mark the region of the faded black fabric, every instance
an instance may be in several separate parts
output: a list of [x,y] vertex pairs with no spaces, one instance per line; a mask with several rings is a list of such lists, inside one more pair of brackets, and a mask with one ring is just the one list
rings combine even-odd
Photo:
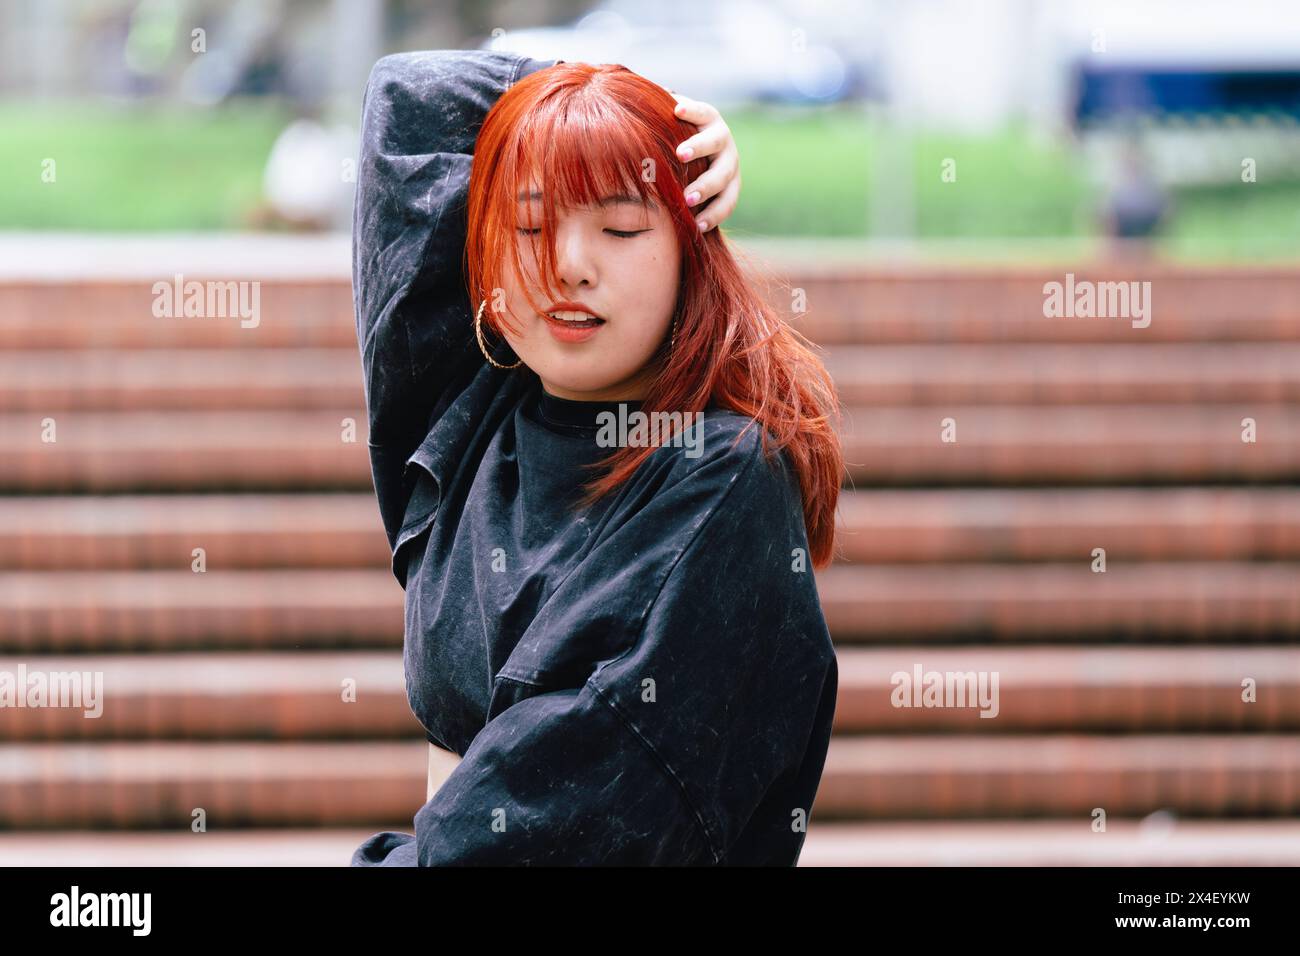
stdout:
[[[414,833],[377,833],[354,852],[353,866],[508,864],[794,865],[828,752],[838,673],[811,569],[798,485],[785,453],[765,458],[756,422],[713,406],[684,441],[660,446],[625,485],[583,513],[570,510],[593,464],[615,450],[602,445],[599,412],[618,412],[619,402],[577,402],[549,394],[526,366],[505,372],[486,364],[477,346],[461,271],[470,152],[486,111],[511,82],[548,63],[492,51],[445,51],[386,56],[375,66],[366,92],[354,236],[354,294],[370,424],[372,472],[397,578],[406,591],[405,671],[410,705],[432,741],[464,758],[414,818]],[[517,358],[504,342],[493,355],[506,365]]]

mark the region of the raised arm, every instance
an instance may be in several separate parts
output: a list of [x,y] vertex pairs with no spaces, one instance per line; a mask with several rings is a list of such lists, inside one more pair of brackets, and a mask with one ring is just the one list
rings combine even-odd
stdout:
[[500,95],[521,77],[554,63],[503,52],[450,50],[405,53],[383,57],[372,69],[363,100],[361,142],[354,213],[352,257],[354,305],[368,414],[371,468],[385,529],[393,547],[411,489],[405,463],[443,409],[463,389],[483,360],[475,344],[462,264],[466,230],[465,207],[473,145],[486,114]]
[[[382,518],[391,548],[395,547],[413,485],[405,463],[439,417],[485,363],[473,334],[472,311],[461,270],[467,231],[466,204],[473,147],[487,113],[505,90],[524,76],[558,62],[502,52],[446,50],[403,53],[382,57],[372,70],[364,96],[352,248],[354,306],[368,414],[371,468]],[[677,114],[700,129],[680,145],[693,151],[680,157],[710,158],[709,170],[685,188],[689,204],[698,208],[703,230],[718,227],[734,210],[740,185],[738,153],[729,128],[713,106],[679,96]]]

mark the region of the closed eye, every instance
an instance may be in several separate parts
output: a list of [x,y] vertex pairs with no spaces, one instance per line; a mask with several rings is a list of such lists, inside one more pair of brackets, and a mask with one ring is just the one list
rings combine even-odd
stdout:
[[[620,238],[630,238],[652,230],[648,229],[628,230],[604,229],[605,232]],[[541,231],[540,227],[535,228],[517,227],[517,232],[522,235],[536,235]]]

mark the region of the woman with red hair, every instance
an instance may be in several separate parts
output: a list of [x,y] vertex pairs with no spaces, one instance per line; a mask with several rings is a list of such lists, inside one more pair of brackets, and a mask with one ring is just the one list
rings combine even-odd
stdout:
[[353,853],[352,865],[794,865],[799,857],[829,744],[838,674],[812,571],[832,561],[834,516],[842,467],[835,388],[810,346],[756,293],[717,226],[734,205],[740,181],[731,136],[713,108],[684,102],[622,66],[543,62],[507,53],[445,51],[384,57],[367,84],[354,230],[354,292],[369,418],[372,473],[398,579],[407,593],[404,659],[409,701],[432,747],[428,801],[414,816],[415,834],[377,833]]

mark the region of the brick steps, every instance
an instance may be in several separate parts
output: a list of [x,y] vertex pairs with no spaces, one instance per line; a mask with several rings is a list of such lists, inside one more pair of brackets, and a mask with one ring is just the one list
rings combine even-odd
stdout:
[[[1300,823],[1278,820],[1206,821],[1155,817],[1143,822],[1110,818],[1105,832],[1093,833],[1089,821],[1058,820],[850,823],[818,821],[810,830],[798,865],[811,866],[1293,866],[1300,862]],[[413,833],[411,819],[351,828],[267,828],[199,833],[151,830],[130,832],[64,830],[0,834],[0,866],[256,866],[346,866],[353,851],[366,839],[383,828]]]
[[[816,576],[841,663],[836,729],[802,865],[1233,865],[1300,861],[1300,494],[1300,272],[1117,263],[1074,269],[1076,279],[1151,281],[1152,320],[1044,317],[1044,283],[1065,279],[1064,268],[828,264],[806,261],[791,278],[808,310],[792,316],[790,289],[769,292],[774,306],[820,346],[843,399],[847,480],[839,511],[841,561]],[[104,717],[62,707],[0,709],[0,830],[0,862],[156,861],[176,865],[343,865],[362,839],[381,829],[407,830],[424,797],[425,741],[406,701],[401,654],[402,605],[371,489],[346,244],[244,237],[239,240],[112,241],[99,254],[43,255],[0,237],[0,444],[0,670],[103,672]],[[186,279],[261,280],[257,320],[155,316],[153,284],[182,271]],[[997,719],[980,719],[977,708],[893,707],[894,674],[921,670],[998,675]],[[206,809],[210,833],[189,832],[194,807]],[[1108,811],[1107,833],[1090,832],[1092,808]],[[1258,442],[1241,442],[1241,418],[1258,422]],[[1107,549],[1107,573],[1089,571],[1096,547]],[[58,443],[40,442],[44,418],[56,420]],[[957,421],[957,443],[940,441],[944,417]],[[192,549],[204,548],[208,571],[191,572]],[[1257,701],[1242,702],[1242,683],[1254,681]]]
[[287,651],[238,653],[173,653],[0,657],[0,673],[21,674],[64,672],[102,675],[102,711],[98,717],[86,717],[84,707],[15,708],[2,711],[0,741],[146,740],[302,740],[423,737],[423,731],[408,705],[401,652],[346,651],[316,652]]
[[53,570],[140,570],[190,567],[193,547],[204,548],[210,568],[387,568],[392,560],[373,493],[299,493],[267,494],[225,494],[21,496],[0,497],[0,569]]
[[[1031,266],[872,265],[869,269],[807,263],[789,284],[804,291],[807,312],[790,315],[794,299],[790,290],[774,290],[769,298],[807,337],[823,345],[917,343],[1113,342],[1147,345],[1162,342],[1251,342],[1300,340],[1300,274],[1284,266],[1249,269],[1149,263],[1102,263],[1072,270]],[[1150,322],[1143,328],[1139,317],[1045,316],[1045,283],[1064,283],[1070,271],[1077,282],[1150,281]]]
[[[1300,646],[1246,647],[1237,645],[1204,647],[1110,646],[1021,647],[1007,648],[938,646],[865,648],[841,647],[838,652],[840,690],[835,718],[837,733],[965,733],[982,736],[1039,732],[1078,733],[1253,731],[1300,731]],[[984,672],[997,677],[997,712],[994,718],[982,718],[977,700],[974,707],[895,707],[895,699],[911,703],[914,699],[899,688],[911,688],[917,666],[924,675],[930,672],[965,674]],[[1243,702],[1245,681],[1253,681],[1254,702]]]
[[[768,300],[803,333],[821,345],[921,342],[1184,342],[1300,340],[1300,276],[1284,267],[1236,268],[1193,267],[1154,262],[1131,265],[1113,263],[1073,270],[1076,281],[1151,281],[1151,324],[1135,329],[1130,318],[1044,317],[1044,283],[1064,282],[1067,270],[1039,267],[914,265],[824,266],[807,261],[786,288],[770,287]],[[336,276],[272,277],[260,285],[257,323],[237,317],[155,317],[154,282],[172,282],[172,271],[160,262],[158,269],[123,279],[107,276],[31,278],[11,277],[0,283],[0,349],[95,348],[248,348],[355,347],[354,316],[345,262]],[[186,281],[261,281],[263,271],[244,261],[237,270],[210,265],[185,271]],[[795,288],[802,290],[806,311],[793,312]]]
[[[1115,640],[1204,641],[1274,641],[1300,630],[1300,563],[1151,562],[1111,566],[1105,574],[1091,572],[1086,555],[1072,564],[915,566],[911,565],[839,565],[816,573],[827,624],[837,642],[891,643],[898,640],[1055,642]],[[14,572],[0,577],[0,627],[11,651],[117,651],[256,648],[400,647],[403,624],[403,593],[389,570],[279,570],[252,571],[126,571]]]
[[[836,736],[831,745],[816,805],[816,819],[905,819],[1075,816],[1083,822],[1097,806],[1120,818],[1168,810],[1187,816],[1295,816],[1300,810],[1300,734],[1155,736],[1020,735],[1000,737],[940,736]],[[423,803],[428,744],[419,742],[117,742],[0,745],[0,828],[188,827],[194,808],[206,809],[209,827],[355,825],[378,819],[404,819]]]
[[390,570],[329,570],[217,571],[20,572],[0,576],[0,629],[9,651],[103,651],[126,652],[218,648],[245,648],[314,650],[333,647],[400,648],[403,628],[403,592]]
[[[1300,496],[1287,487],[1199,487],[1165,488],[1120,487],[1099,489],[844,489],[837,508],[843,561],[862,564],[1077,560],[1103,542],[1111,560],[1279,560],[1300,558]],[[108,570],[189,567],[193,547],[202,546],[213,568],[388,568],[391,558],[372,495],[361,493],[303,493],[0,496],[0,570]]]
[[[1300,405],[1258,403],[1222,405],[1155,405],[1053,406],[961,405],[845,409],[842,434],[846,462],[852,481],[879,485],[1024,483],[1085,484],[1128,482],[1196,483],[1228,481],[1294,481],[1300,474]],[[1255,419],[1257,442],[1242,442],[1243,418]],[[947,418],[955,422],[955,441],[941,441]]]
[[0,352],[0,409],[46,413],[60,410],[132,411],[154,409],[172,410],[309,409],[364,406],[360,359],[355,348],[254,350],[208,349],[189,348],[118,351],[92,349]]
[[[333,411],[227,412],[61,412],[0,415],[0,490],[50,493],[126,491],[278,489],[362,489],[372,486],[367,455],[368,423],[364,406]],[[54,418],[56,442],[42,441],[43,418]]]
[[1092,832],[1090,819],[1061,821],[1049,820],[855,823],[820,822],[810,829],[799,866],[1174,866],[1217,867],[1244,866],[1294,866],[1300,863],[1300,822],[1279,820],[1203,821],[1156,816],[1144,821],[1109,818],[1105,832]]
[[[847,470],[853,482],[880,485],[1026,483],[1082,484],[1140,482],[1294,482],[1300,475],[1300,405],[1229,405],[977,406],[846,408],[842,433]],[[327,489],[362,490],[371,480],[365,446],[369,434],[364,408],[342,408],[332,411],[55,412],[0,415],[0,492],[67,492]],[[1242,419],[1256,421],[1257,442],[1242,442]],[[57,442],[42,441],[45,418],[55,420]],[[956,422],[956,442],[941,441],[946,418]]]
[[[843,345],[827,351],[825,358],[844,403],[852,405],[1035,404],[1295,402],[1300,399],[1300,343],[1158,343],[1139,347],[1110,344]],[[0,408],[46,412],[57,409],[140,410],[327,408],[365,404],[359,382],[360,360],[354,347],[246,350],[189,348],[115,350],[71,349],[0,353]]]
[[1300,735],[1269,734],[1092,736],[1073,734],[983,737],[959,736],[836,737],[830,749],[815,811],[824,819],[949,818],[1029,817],[1071,815],[1085,821],[1095,807],[1117,816],[1145,815],[1165,808],[1187,816],[1296,816],[1300,809]]
[[1040,488],[874,489],[842,490],[838,506],[839,544],[845,560],[860,563],[930,563],[1076,560],[1104,544],[1109,558],[1126,561],[1197,560],[1279,560],[1300,557],[1300,497],[1292,487],[1129,487],[1101,488]]
[[[1075,559],[1104,539],[1110,555],[1132,560],[1195,558],[1276,559],[1300,556],[1300,498],[1290,488],[1127,488],[1103,489],[915,489],[842,491],[839,506],[840,544],[846,561],[865,563]],[[194,540],[202,539],[212,562],[229,568],[290,566],[387,566],[390,558],[382,533],[375,525],[376,505],[367,494],[248,494],[0,497],[0,568],[95,568],[175,566],[180,555],[187,563]]]
[[154,830],[113,832],[98,830],[50,830],[0,833],[0,867],[50,866],[79,867],[346,867],[354,850],[369,837],[384,828],[413,833],[410,814],[405,821],[346,829],[324,828],[264,828],[193,833],[187,826],[183,832]]
[[189,827],[195,808],[205,809],[209,827],[359,825],[372,819],[407,819],[424,803],[428,744],[424,740],[404,742],[115,742],[0,745],[0,828]]
[[1106,573],[1092,573],[1087,554],[1068,564],[834,566],[818,574],[818,587],[829,629],[838,642],[895,642],[904,639],[934,641],[1038,641],[1051,643],[1154,640],[1179,642],[1279,640],[1300,632],[1300,563],[1181,562],[1109,563]]
[[[839,649],[840,687],[836,733],[933,733],[997,735],[1033,732],[1117,732],[1300,731],[1300,647],[1035,647],[1023,648],[916,647],[844,648]],[[0,674],[72,672],[102,675],[102,714],[90,719],[73,707],[15,708],[2,711],[0,739],[12,742],[96,740],[285,740],[423,738],[423,733],[408,707],[400,651],[173,653],[0,657]],[[911,678],[917,665],[925,672],[989,672],[998,675],[996,719],[980,718],[978,707],[896,707],[891,704],[899,671]],[[1254,680],[1257,700],[1243,703],[1242,683]]]
[[1163,343],[1138,346],[1123,344],[897,344],[841,345],[827,350],[823,358],[844,404],[872,406],[1014,404],[1055,405],[1117,403],[1205,403],[1259,402],[1269,404],[1300,401],[1300,344],[1282,342]]
[[[266,348],[357,348],[350,282],[344,279],[282,279],[261,283],[256,321],[235,315],[200,317],[159,317],[154,315],[154,281],[170,282],[173,277],[164,271],[158,276],[134,279],[92,279],[72,282],[11,280],[0,284],[0,350],[74,349],[79,350],[228,349],[240,352]],[[186,279],[227,281],[232,276],[191,273]],[[258,281],[255,276],[243,275],[245,281]]]

